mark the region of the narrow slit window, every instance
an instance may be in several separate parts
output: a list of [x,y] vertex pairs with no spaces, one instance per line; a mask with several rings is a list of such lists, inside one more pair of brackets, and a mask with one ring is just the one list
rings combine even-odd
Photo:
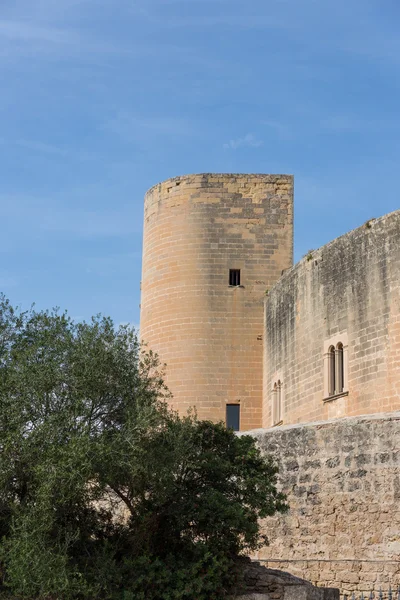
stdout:
[[230,269],[229,274],[229,285],[232,286],[240,286],[240,269]]
[[240,404],[226,404],[226,424],[227,428],[232,429],[235,431],[240,431]]

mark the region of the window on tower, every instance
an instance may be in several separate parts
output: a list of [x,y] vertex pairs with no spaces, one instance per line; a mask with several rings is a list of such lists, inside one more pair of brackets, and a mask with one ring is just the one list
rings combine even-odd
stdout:
[[226,404],[226,424],[227,428],[232,428],[235,432],[240,430],[240,404]]
[[230,269],[229,272],[229,285],[232,286],[240,286],[240,269]]

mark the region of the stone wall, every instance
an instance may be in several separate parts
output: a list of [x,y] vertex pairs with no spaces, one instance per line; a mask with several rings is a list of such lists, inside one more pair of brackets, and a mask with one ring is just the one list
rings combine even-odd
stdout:
[[[266,300],[263,427],[274,425],[273,413],[274,381],[282,381],[283,423],[309,422],[349,415],[359,415],[400,409],[400,210],[369,222],[361,227],[337,239],[316,251],[311,251],[295,266],[284,274],[280,280],[270,291]],[[345,355],[345,379],[343,393],[329,395],[327,391],[327,348],[332,343],[343,342]]]
[[285,570],[304,578],[319,586],[338,587],[343,594],[356,590],[368,592],[372,589],[378,590],[400,585],[400,411],[395,413],[346,418],[303,425],[292,425],[250,432],[257,439],[263,451],[273,455],[279,464],[281,483],[291,508],[288,514],[267,519],[263,525],[270,540],[270,546],[263,549],[256,558],[265,560],[265,565]]
[[[167,364],[167,383],[173,395],[173,406],[183,412],[195,405],[200,419],[225,420],[226,403],[241,403],[241,429],[260,428],[262,403],[263,302],[266,290],[278,280],[282,271],[292,265],[293,236],[293,177],[288,175],[203,174],[177,177],[155,186],[146,195],[145,204],[141,313],[140,331],[142,340]],[[241,269],[241,286],[229,287],[229,269]]]

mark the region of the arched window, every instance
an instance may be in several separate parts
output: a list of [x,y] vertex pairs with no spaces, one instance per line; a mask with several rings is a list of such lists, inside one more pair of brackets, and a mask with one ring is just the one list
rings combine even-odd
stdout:
[[278,380],[277,387],[277,409],[276,418],[277,416],[276,422],[278,423],[282,421],[282,384],[280,380]]
[[336,369],[335,350],[334,346],[331,346],[328,351],[328,393],[330,396],[335,394],[336,382]]
[[282,384],[281,379],[274,383],[272,394],[272,424],[276,425],[282,422],[282,418],[283,412],[282,407],[283,403],[283,399]]
[[349,395],[348,358],[348,339],[347,332],[343,331],[324,342],[324,368],[323,399],[327,401],[333,400],[338,396]]
[[343,392],[344,388],[344,358],[343,345],[340,341],[336,346],[335,357],[335,365],[336,369],[335,378],[336,382],[335,391],[336,394]]
[[272,394],[272,425],[275,425],[277,421],[276,422],[277,402],[277,383],[275,382],[273,387]]

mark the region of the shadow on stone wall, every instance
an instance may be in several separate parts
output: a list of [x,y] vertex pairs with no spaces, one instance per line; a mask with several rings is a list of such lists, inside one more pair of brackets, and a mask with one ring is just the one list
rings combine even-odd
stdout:
[[244,579],[244,583],[245,591],[239,595],[235,597],[235,600],[339,600],[339,590],[331,588],[319,588],[315,587],[308,582],[285,572],[266,568],[261,566],[259,562],[250,562],[245,566]]

